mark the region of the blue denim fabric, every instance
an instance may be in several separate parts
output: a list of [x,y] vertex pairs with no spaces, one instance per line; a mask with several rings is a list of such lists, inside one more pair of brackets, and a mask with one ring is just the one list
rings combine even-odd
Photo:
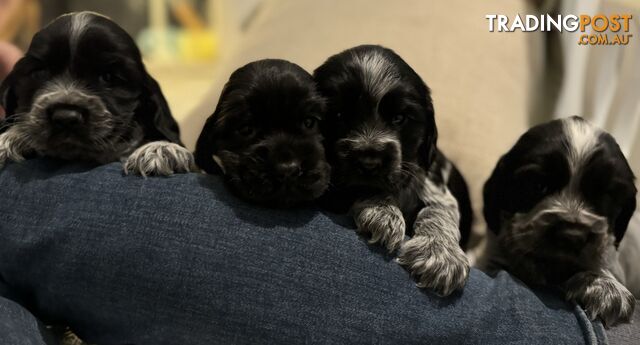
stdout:
[[55,344],[54,337],[36,318],[20,305],[10,300],[0,297],[0,344],[7,345],[38,345]]
[[10,165],[0,172],[0,275],[12,295],[43,321],[68,323],[87,342],[105,344],[320,343],[405,344],[443,343],[490,344],[496,343],[551,344],[605,343],[602,324],[589,322],[581,310],[564,302],[553,292],[533,292],[503,272],[493,279],[473,269],[465,291],[444,299],[417,288],[406,272],[378,247],[373,247],[355,233],[350,218],[325,213],[314,209],[280,210],[257,208],[228,195],[218,177],[191,174],[149,179],[123,175],[119,163],[92,168],[39,159]]

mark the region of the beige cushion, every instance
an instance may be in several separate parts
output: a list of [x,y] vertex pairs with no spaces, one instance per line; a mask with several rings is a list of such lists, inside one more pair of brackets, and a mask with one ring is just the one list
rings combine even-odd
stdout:
[[446,1],[298,0],[294,1],[268,1],[263,4],[254,22],[220,73],[207,98],[182,123],[183,139],[192,148],[204,121],[213,111],[224,83],[233,70],[253,60],[265,58],[283,58],[297,63],[311,72],[329,56],[350,47],[366,43],[381,44],[395,50],[418,72],[432,89],[440,138],[438,144],[459,167],[470,184],[477,219],[481,219],[481,188],[499,158],[526,128],[527,95],[529,87],[527,34],[517,33],[489,33],[485,15],[492,13],[512,14],[525,11],[524,2],[509,0],[486,0],[480,1],[450,0]]

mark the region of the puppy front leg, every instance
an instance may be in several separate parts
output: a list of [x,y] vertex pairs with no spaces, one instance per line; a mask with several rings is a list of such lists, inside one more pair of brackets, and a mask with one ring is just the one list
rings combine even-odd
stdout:
[[628,289],[624,286],[605,268],[597,272],[590,271],[577,273],[564,284],[565,293],[568,300],[573,301],[581,305],[592,320],[600,318],[606,327],[614,326],[619,323],[630,322],[635,306],[635,298]]
[[126,160],[124,164],[124,169],[127,174],[131,172],[143,176],[153,175],[166,176],[176,173],[186,173],[196,170],[194,155],[184,147],[177,144],[164,141],[154,141],[141,146],[132,153]]
[[404,265],[416,280],[419,287],[431,289],[439,295],[446,296],[465,285],[470,270],[468,259],[459,245],[460,234],[459,227],[460,216],[456,200],[446,187],[439,187],[427,179],[424,189],[419,197],[425,202],[425,207],[418,213],[414,226],[414,237],[401,245],[397,260],[399,264]]
[[0,168],[1,170],[8,161],[18,162],[24,160],[24,155],[28,153],[31,149],[28,143],[27,136],[23,134],[19,127],[16,125],[7,130],[5,133],[0,134]]
[[382,197],[360,200],[355,202],[351,209],[356,224],[360,233],[367,233],[371,235],[370,243],[382,243],[391,253],[397,249],[404,238],[405,232],[405,222],[401,211],[391,197]]

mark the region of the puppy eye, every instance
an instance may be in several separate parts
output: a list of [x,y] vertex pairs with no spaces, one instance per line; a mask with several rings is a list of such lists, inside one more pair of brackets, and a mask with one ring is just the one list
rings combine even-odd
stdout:
[[30,77],[36,80],[40,80],[45,79],[49,77],[49,71],[45,68],[41,68],[31,71],[30,76]]
[[123,77],[115,73],[109,72],[105,72],[101,74],[100,73],[99,80],[101,83],[110,85],[112,84],[125,83],[126,81]]
[[252,126],[246,125],[245,125],[237,131],[241,136],[248,137],[252,136],[255,134],[255,130]]
[[545,195],[548,191],[549,187],[548,186],[544,181],[539,180],[537,181],[533,181],[532,186],[531,184],[532,191],[534,194],[539,195]]
[[406,115],[402,114],[395,114],[391,120],[391,123],[396,126],[402,125],[406,120]]
[[302,124],[303,122],[304,127],[308,129],[313,129],[316,125],[318,121],[316,118],[312,117],[306,117],[305,119],[304,117]]
[[529,164],[515,170],[514,177],[517,184],[517,189],[532,197],[538,198],[547,195],[551,188],[548,178],[541,172],[542,167],[537,164]]
[[100,82],[107,84],[109,84],[111,83],[113,79],[113,75],[110,73],[101,73],[99,77]]

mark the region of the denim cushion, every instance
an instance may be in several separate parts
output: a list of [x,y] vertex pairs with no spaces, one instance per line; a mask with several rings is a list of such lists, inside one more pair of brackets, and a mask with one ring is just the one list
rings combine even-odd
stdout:
[[389,255],[357,235],[349,218],[312,209],[278,210],[253,207],[228,194],[218,177],[188,174],[164,178],[144,178],[122,175],[120,163],[102,166],[68,165],[54,160],[38,159],[7,166],[0,174],[0,275],[8,296],[20,302],[46,323],[66,323],[88,342],[106,344],[313,343],[477,343],[568,344],[605,342],[602,324],[589,322],[581,310],[564,302],[553,292],[533,292],[503,272],[493,279],[473,269],[465,291],[444,299],[417,288],[408,275]]

